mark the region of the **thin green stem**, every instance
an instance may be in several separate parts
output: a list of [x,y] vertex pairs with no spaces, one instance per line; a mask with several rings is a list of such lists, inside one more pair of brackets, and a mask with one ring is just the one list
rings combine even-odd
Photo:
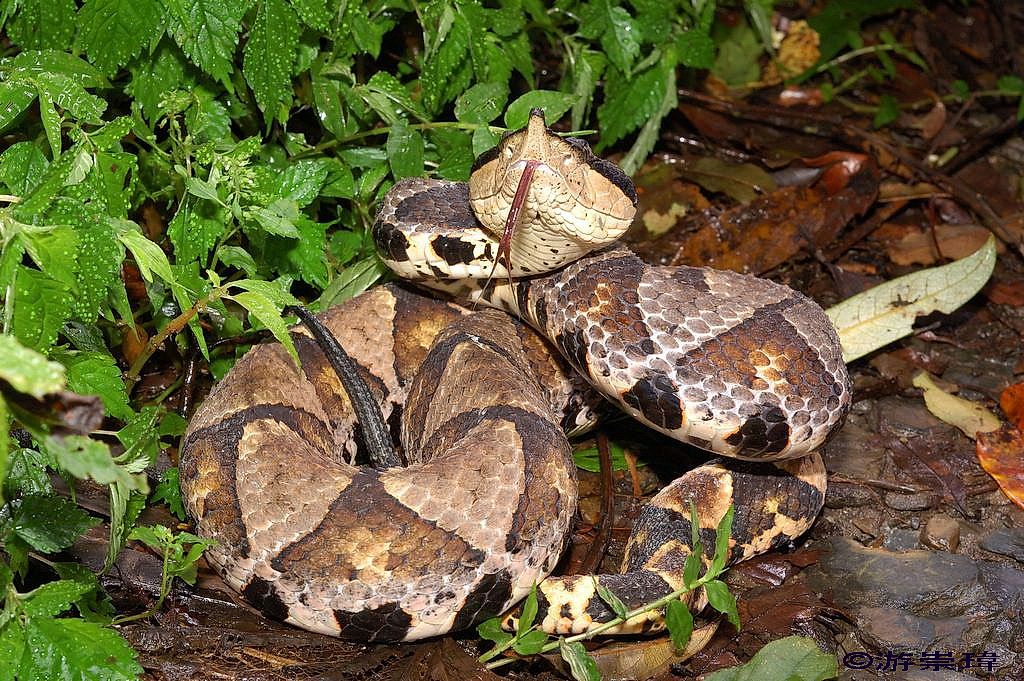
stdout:
[[[617,617],[579,634],[564,638],[565,643],[572,643],[591,639],[633,618],[664,607],[669,603],[719,577],[721,572],[714,573],[709,571],[699,578],[691,585],[682,587],[656,600],[638,607],[626,613],[625,617]],[[521,658],[507,657],[491,662],[487,661],[515,645],[516,636],[507,642],[498,646],[484,654],[478,659],[490,670],[513,662]],[[537,654],[542,654],[559,648],[561,637],[544,645]],[[529,631],[537,629],[535,624]]]
[[160,592],[158,598],[152,607],[143,612],[131,615],[116,617],[111,622],[112,625],[119,625],[148,618],[160,610],[170,591],[170,579],[168,567],[169,562],[167,558],[167,553],[169,550],[169,545],[164,547]]

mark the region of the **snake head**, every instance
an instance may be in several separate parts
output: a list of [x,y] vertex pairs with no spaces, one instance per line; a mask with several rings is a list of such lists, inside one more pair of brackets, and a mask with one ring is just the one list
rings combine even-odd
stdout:
[[587,143],[579,139],[561,137],[547,127],[543,110],[534,108],[524,128],[506,134],[495,148],[481,155],[475,162],[470,180],[470,199],[474,212],[485,228],[495,236],[506,235],[514,259],[538,251],[570,261],[618,239],[630,225],[636,210],[636,192],[631,180],[615,165],[595,157]]

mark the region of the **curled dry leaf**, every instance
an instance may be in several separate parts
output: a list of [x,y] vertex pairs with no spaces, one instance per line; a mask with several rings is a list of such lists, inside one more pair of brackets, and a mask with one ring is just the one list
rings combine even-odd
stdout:
[[1010,425],[1004,425],[998,430],[987,433],[979,433],[976,442],[976,451],[979,462],[983,469],[993,477],[1001,489],[1017,506],[1024,508],[1024,433],[1019,429]]
[[981,405],[944,391],[935,383],[930,374],[922,371],[913,378],[913,385],[923,390],[923,394],[926,406],[931,413],[944,422],[956,427],[969,437],[975,438],[977,433],[997,430],[1001,426],[998,417]]
[[849,362],[912,333],[915,320],[920,315],[938,311],[948,314],[961,306],[977,293],[989,279],[996,262],[996,247],[994,237],[990,236],[984,246],[968,257],[943,266],[919,271],[887,282],[856,295],[830,308],[826,312],[837,329],[843,349],[844,359]]

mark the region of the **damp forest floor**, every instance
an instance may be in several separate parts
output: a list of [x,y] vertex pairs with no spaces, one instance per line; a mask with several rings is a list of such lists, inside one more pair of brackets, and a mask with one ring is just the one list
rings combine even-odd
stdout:
[[[1001,454],[1002,486],[981,465],[994,455],[965,433],[932,414],[912,380],[921,370],[932,374],[944,390],[992,411],[1008,431],[1024,422],[1024,144],[1018,101],[1004,96],[939,97],[961,81],[994,91],[1004,73],[1024,73],[1024,8],[1021,3],[938,4],[929,11],[898,13],[866,31],[887,31],[911,46],[927,68],[896,61],[892,73],[823,102],[812,82],[729,92],[696,78],[679,91],[679,105],[664,119],[653,153],[634,175],[640,196],[638,218],[626,241],[648,262],[728,267],[784,282],[827,307],[878,282],[970,255],[995,233],[999,251],[995,273],[980,294],[952,314],[921,317],[913,335],[850,364],[856,400],[842,431],[823,449],[831,481],[822,514],[798,544],[731,568],[727,581],[739,600],[740,631],[722,622],[706,647],[688,660],[674,660],[666,638],[618,640],[589,647],[624,678],[690,679],[746,661],[767,642],[795,634],[807,636],[838,657],[840,680],[1024,679],[1024,509],[1011,498],[1024,499],[1024,439]],[[539,658],[491,673],[475,660],[487,648],[472,632],[413,645],[356,645],[272,622],[245,604],[201,561],[195,587],[177,581],[161,611],[117,629],[137,653],[146,677],[155,681],[329,679],[565,679],[556,662]],[[636,510],[650,494],[703,456],[620,419],[601,427],[620,463],[609,490],[598,473],[580,471],[582,510],[562,572],[596,564],[615,571]],[[101,582],[120,613],[148,609],[161,586],[161,560],[139,542],[130,542]],[[177,368],[157,355],[136,388],[177,405]],[[99,571],[106,557],[108,526],[90,528],[68,551],[74,559]],[[99,518],[110,512],[105,488],[81,482],[74,500]],[[163,506],[149,506],[137,523],[180,526]],[[199,399],[213,381],[202,373],[192,387]],[[162,450],[157,468],[171,467],[176,451]],[[890,100],[900,104],[888,121],[878,119]],[[595,447],[593,438],[575,444],[580,451]]]

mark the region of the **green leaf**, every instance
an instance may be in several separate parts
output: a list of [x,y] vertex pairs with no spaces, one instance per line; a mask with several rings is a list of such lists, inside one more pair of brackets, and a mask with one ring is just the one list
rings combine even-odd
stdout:
[[601,681],[601,675],[596,663],[589,655],[581,642],[567,643],[564,638],[559,638],[559,651],[562,658],[568,665],[573,678],[577,681]]
[[[452,7],[444,3],[437,3],[424,12],[424,42],[427,47],[420,79],[423,90],[423,101],[428,113],[436,114],[444,104],[468,88],[472,73],[469,52],[471,29],[464,15],[454,11]],[[441,16],[433,16],[438,10]]]
[[315,222],[300,215],[295,224],[299,238],[292,240],[281,240],[281,243],[268,243],[270,253],[268,261],[276,267],[279,272],[295,276],[319,288],[323,288],[327,284],[328,270],[326,236],[327,225]]
[[898,9],[915,7],[913,0],[858,0],[858,2],[829,2],[816,14],[809,17],[808,23],[818,34],[820,38],[819,50],[822,62],[830,60],[848,45],[850,35],[859,35],[861,24],[870,17],[891,12]]
[[136,661],[134,652],[122,638],[114,631],[94,623],[72,618],[53,619],[47,618],[34,618],[29,620],[25,630],[26,645],[33,653],[22,658],[20,678],[24,681],[40,681],[58,679],[65,681],[93,681],[98,678],[107,681],[129,681],[137,679],[144,671]]
[[533,655],[539,653],[548,641],[548,636],[545,632],[538,630],[532,630],[516,638],[512,646],[513,650],[522,655]]
[[698,578],[702,563],[701,556],[702,554],[698,551],[692,551],[687,557],[684,564],[684,584],[689,587],[692,587]]
[[83,479],[89,478],[100,484],[120,483],[129,489],[145,491],[147,487],[145,476],[130,473],[116,463],[110,455],[109,447],[103,443],[84,436],[73,435],[61,438],[50,436],[43,442],[44,450],[53,457],[58,467],[77,478]]
[[45,553],[52,553],[68,547],[86,530],[99,524],[99,520],[90,516],[67,498],[36,495],[27,495],[21,499],[21,503],[12,513],[12,525],[16,534],[38,551]]
[[233,287],[257,293],[271,301],[275,305],[281,308],[286,306],[299,304],[299,301],[289,293],[286,287],[282,287],[282,282],[278,281],[267,281],[256,279],[243,279],[235,281],[230,284]]
[[82,586],[85,590],[82,596],[75,600],[73,604],[81,616],[88,621],[104,624],[109,622],[115,609],[108,596],[103,591],[96,574],[80,563],[58,563],[52,566],[62,580],[74,581]]
[[609,589],[599,581],[598,577],[593,577],[596,589],[601,600],[608,605],[618,618],[625,620],[628,613],[628,610],[624,603]]
[[0,628],[0,678],[7,679],[17,679],[20,667],[20,663],[24,656],[25,634],[22,624],[16,619]]
[[678,651],[683,651],[689,642],[693,631],[693,617],[686,605],[681,600],[672,600],[665,607],[665,622],[674,648]]
[[519,97],[508,106],[504,118],[506,126],[510,129],[519,129],[526,125],[530,111],[535,108],[542,108],[545,112],[546,123],[550,126],[555,123],[571,108],[578,98],[576,94],[545,90],[534,90]]
[[76,40],[76,49],[88,54],[92,63],[108,76],[112,76],[144,47],[159,36],[163,30],[163,13],[159,0],[86,0],[79,12],[77,22],[79,30]]
[[176,279],[166,255],[158,245],[148,239],[131,223],[127,223],[126,228],[118,232],[118,238],[128,249],[132,254],[144,279],[150,282],[154,281],[154,275],[167,284],[176,283]]
[[285,348],[295,363],[297,368],[300,364],[298,355],[288,330],[287,326],[281,317],[278,309],[270,299],[260,293],[252,291],[245,291],[229,296],[232,298],[263,324]]
[[730,504],[729,508],[720,521],[716,529],[716,548],[711,568],[712,573],[719,574],[723,570],[730,555],[730,549],[729,544],[735,509],[734,505]]
[[879,101],[877,110],[872,123],[873,127],[877,129],[895,121],[899,118],[900,112],[899,104],[895,98],[890,95],[882,95]]
[[294,239],[300,236],[295,223],[300,214],[296,202],[290,199],[277,199],[268,206],[264,207],[258,207],[249,211],[249,216],[259,224],[264,230],[270,234]]
[[219,249],[217,254],[219,261],[226,266],[233,267],[243,270],[247,276],[253,276],[258,272],[258,267],[254,259],[247,251],[240,247],[236,246],[224,246]]
[[726,615],[729,621],[738,629],[740,628],[740,623],[737,610],[735,597],[730,593],[725,583],[719,580],[711,580],[704,585],[709,604],[718,611]]
[[495,82],[485,82],[474,85],[457,98],[455,105],[455,116],[457,120],[468,123],[486,124],[495,119],[500,114],[504,107],[508,96],[508,89],[504,84]]
[[162,0],[167,13],[168,32],[189,58],[205,72],[223,83],[227,83],[230,75],[242,17],[249,6],[249,2],[229,0]]
[[299,24],[294,10],[283,0],[258,0],[256,17],[250,29],[249,37],[244,50],[243,73],[247,82],[252,89],[259,107],[268,121],[278,117],[278,107],[290,104],[292,91],[291,81],[292,69],[298,44]]
[[679,61],[685,66],[697,69],[708,69],[713,66],[715,57],[715,44],[709,35],[701,30],[694,29],[682,32],[676,39],[675,48]]
[[332,8],[329,8],[327,0],[292,0],[291,4],[303,22],[310,27],[326,33],[333,14]]
[[225,231],[225,220],[218,210],[203,210],[210,204],[191,205],[183,203],[168,225],[167,233],[174,247],[175,261],[180,264],[196,261],[205,266],[208,255]]
[[309,159],[298,161],[288,165],[278,177],[278,192],[281,197],[292,199],[301,207],[309,205],[318,195],[327,180],[332,164],[328,159]]
[[0,132],[4,131],[22,115],[36,99],[36,90],[32,84],[22,81],[5,81],[0,83]]
[[767,644],[746,664],[731,668],[718,670],[706,676],[704,681],[824,681],[835,678],[838,673],[838,664],[835,656],[822,652],[812,639],[799,636],[790,636]]
[[9,37],[13,43],[27,50],[39,50],[48,49],[63,50],[69,46],[76,27],[75,14],[76,9],[74,0],[20,0],[14,4],[20,7],[17,16],[8,25]]
[[13,333],[24,346],[43,351],[53,345],[59,331],[70,315],[73,299],[71,290],[67,284],[56,280],[38,271],[18,266],[14,291],[14,307],[11,327]]
[[179,474],[177,467],[172,467],[165,470],[161,477],[160,481],[156,486],[151,497],[151,502],[156,503],[163,502],[167,504],[173,514],[183,522],[186,518],[180,487]]
[[[575,450],[573,454],[574,463],[578,468],[594,473],[600,472],[600,455],[597,446],[595,445],[583,449]],[[625,450],[619,443],[609,441],[609,449],[613,471],[624,471],[630,469],[625,457]]]
[[25,613],[31,617],[52,617],[65,611],[76,601],[91,589],[90,585],[70,580],[59,580],[44,584],[24,596]]
[[385,146],[393,176],[397,179],[421,176],[424,170],[424,144],[422,136],[419,131],[411,128],[403,121],[397,121],[391,127]]
[[0,155],[0,182],[7,186],[9,191],[20,195],[27,193],[38,182],[46,168],[48,163],[45,157],[36,145],[30,142],[16,142]]
[[522,637],[528,632],[533,625],[538,613],[538,605],[537,588],[535,584],[531,589],[523,604],[521,613],[518,620],[517,627],[517,636]]
[[324,310],[331,306],[336,305],[366,290],[384,274],[386,268],[376,256],[370,256],[354,263],[346,268],[336,276],[317,301],[318,309]]
[[609,71],[605,89],[605,101],[598,109],[598,118],[601,128],[601,138],[597,148],[602,149],[615,143],[659,113],[665,99],[665,84],[672,75],[668,71],[667,64],[660,62],[627,78],[617,71]]
[[484,621],[479,624],[476,629],[478,635],[482,638],[496,643],[499,647],[504,645],[513,638],[512,634],[503,630],[499,618],[495,617]]
[[119,368],[114,357],[107,352],[89,352],[58,353],[54,355],[66,368],[68,389],[83,395],[98,395],[103,402],[108,414],[122,420],[127,420],[135,414],[128,404],[128,394]]
[[65,385],[65,375],[64,368],[61,364],[47,360],[43,355],[22,345],[12,335],[2,334],[0,338],[0,379],[4,380],[16,391],[29,394],[38,399],[49,393],[59,392]]

